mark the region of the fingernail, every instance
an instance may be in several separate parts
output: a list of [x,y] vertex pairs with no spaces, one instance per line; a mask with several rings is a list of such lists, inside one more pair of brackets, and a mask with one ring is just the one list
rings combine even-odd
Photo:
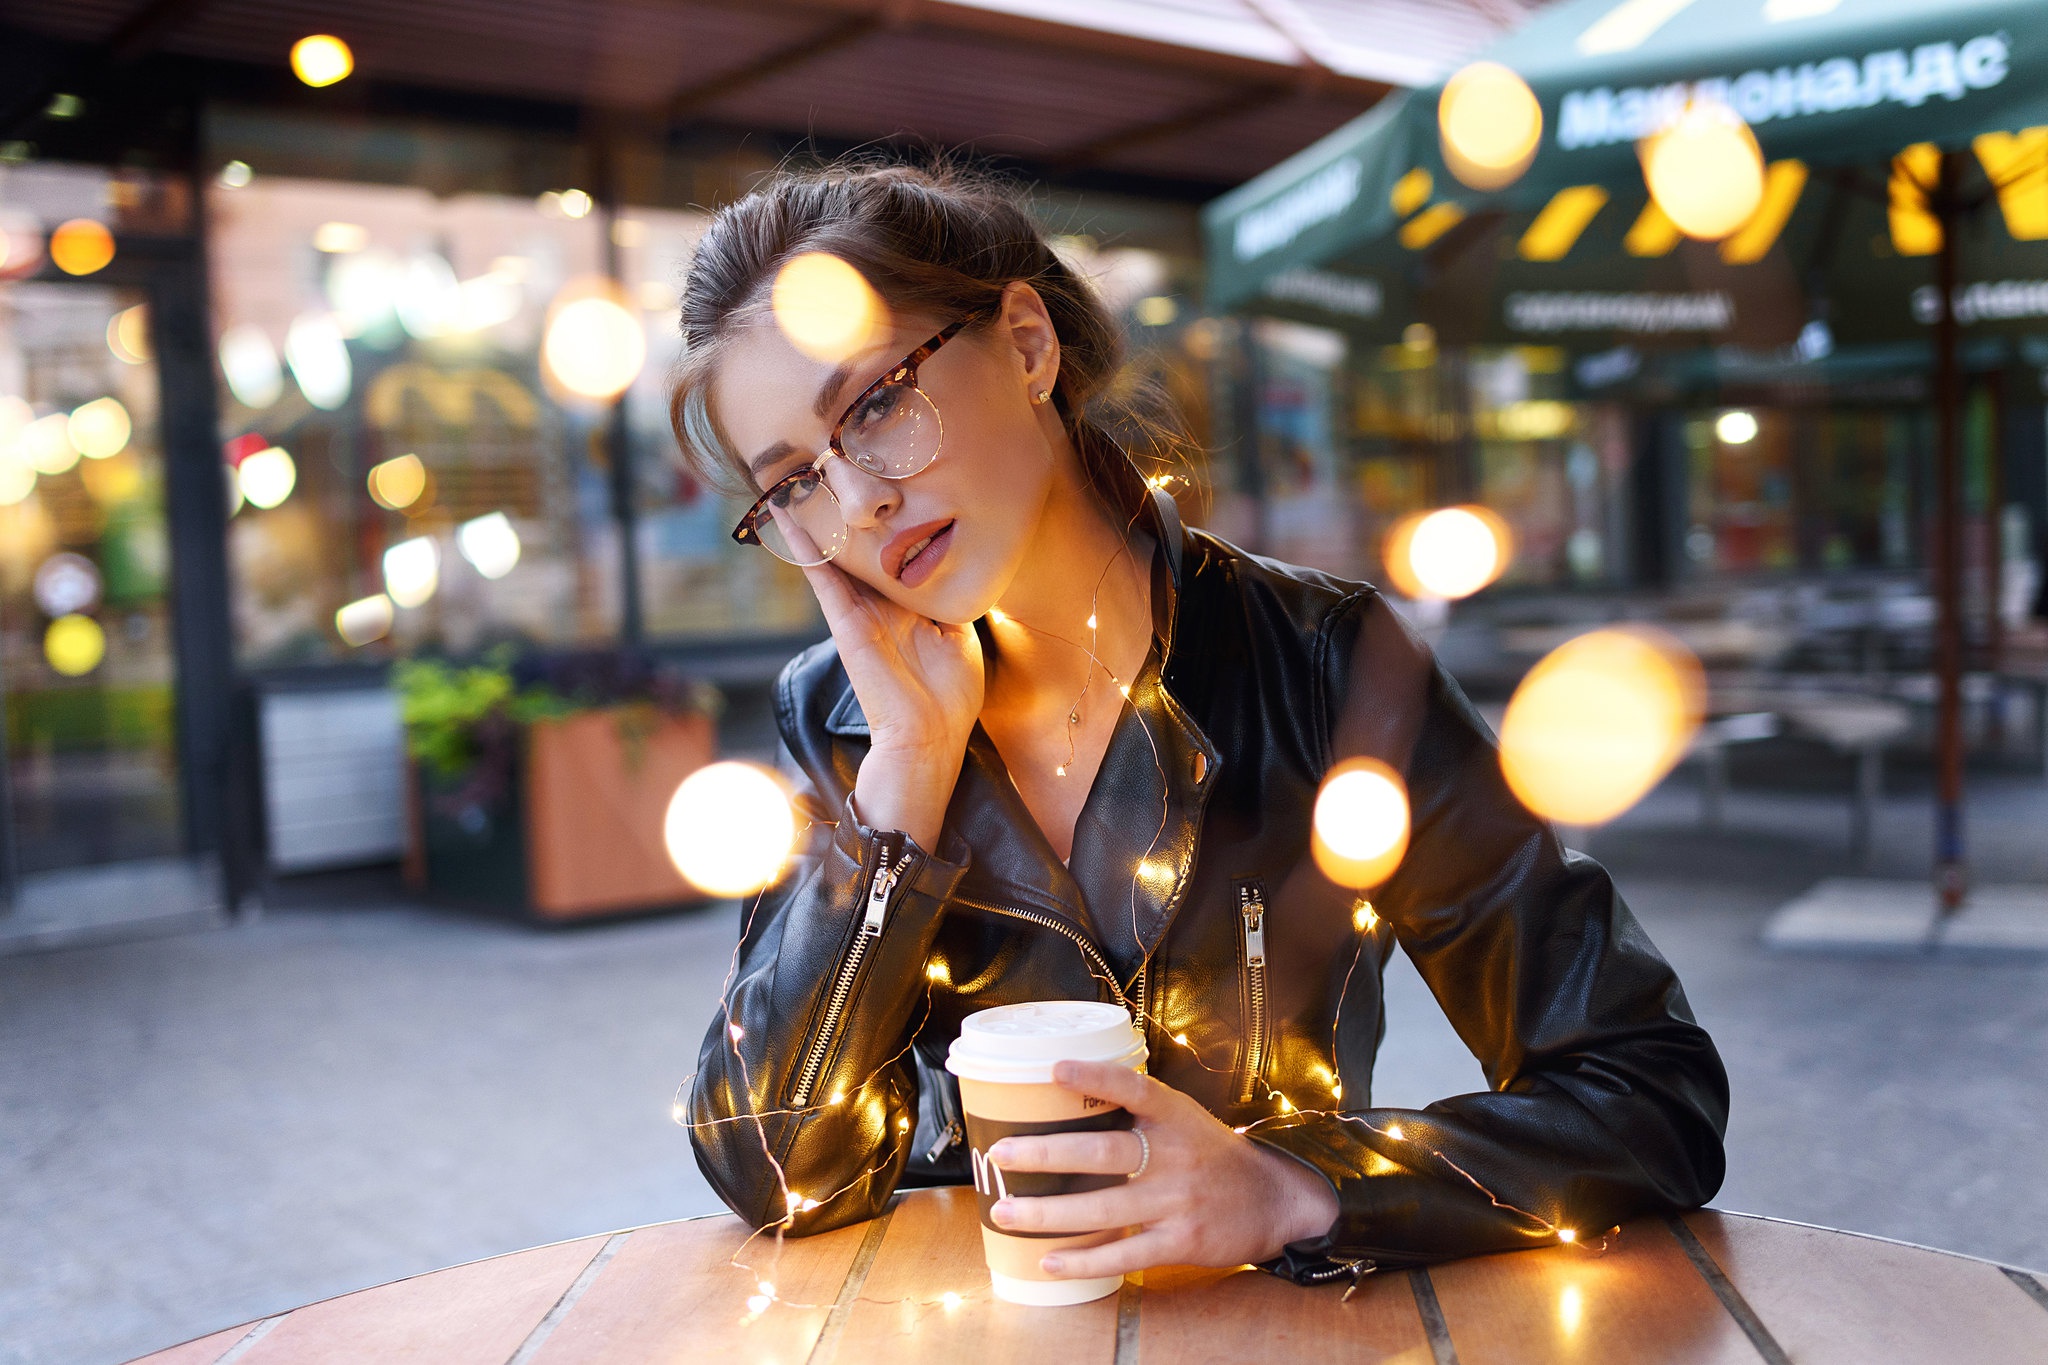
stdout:
[[987,1159],[1000,1165],[1009,1162],[1013,1155],[1013,1150],[1004,1142],[999,1141],[987,1152]]
[[1061,1257],[1054,1255],[1049,1255],[1042,1259],[1041,1268],[1044,1273],[1058,1275],[1063,1269],[1063,1263]]
[[1007,1226],[1011,1223],[1013,1215],[1013,1205],[1007,1199],[997,1201],[991,1208],[991,1218],[1000,1225]]

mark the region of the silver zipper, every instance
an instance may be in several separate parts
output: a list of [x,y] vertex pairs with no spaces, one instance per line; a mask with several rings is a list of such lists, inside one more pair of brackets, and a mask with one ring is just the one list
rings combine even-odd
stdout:
[[1263,922],[1265,911],[1262,890],[1258,882],[1246,882],[1239,887],[1240,908],[1243,919],[1243,939],[1247,1005],[1245,1069],[1237,1098],[1240,1105],[1253,1099],[1265,1065],[1267,1021],[1266,949]]
[[807,1104],[852,992],[858,972],[871,943],[881,936],[888,908],[888,898],[913,857],[907,852],[896,858],[893,853],[902,847],[902,836],[884,835],[878,843],[878,861],[865,902],[863,924],[840,967],[819,1029],[812,1041],[789,1105],[799,1108]]
[[1081,932],[1055,917],[1039,912],[956,898],[955,903],[1024,921],[1055,931],[1072,941],[1081,951],[1096,974],[1107,983],[1119,1004],[1130,1010],[1134,1008],[1132,1001],[1119,986],[1114,972],[1105,957]]

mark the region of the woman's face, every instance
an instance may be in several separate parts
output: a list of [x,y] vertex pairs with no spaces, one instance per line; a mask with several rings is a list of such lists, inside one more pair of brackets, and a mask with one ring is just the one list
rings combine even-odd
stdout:
[[[1058,349],[1035,293],[1020,311],[1014,285],[998,318],[957,335],[919,367],[919,385],[939,413],[943,430],[937,455],[925,469],[903,480],[873,476],[842,457],[827,460],[823,471],[848,527],[846,542],[831,563],[898,604],[936,621],[965,624],[983,615],[1000,600],[1024,562],[1056,475],[1057,456],[1033,393],[1052,388]],[[769,316],[747,322],[730,338],[712,381],[711,398],[716,414],[758,491],[817,459],[846,405],[954,318],[907,317],[841,365],[814,359],[795,349]]]

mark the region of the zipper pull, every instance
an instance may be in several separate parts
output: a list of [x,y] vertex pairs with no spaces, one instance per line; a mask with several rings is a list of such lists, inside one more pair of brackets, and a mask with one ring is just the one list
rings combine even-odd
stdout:
[[956,1121],[948,1124],[941,1132],[937,1141],[925,1155],[927,1162],[935,1162],[962,1139],[961,1125]]
[[878,840],[879,861],[867,896],[863,930],[870,936],[880,935],[888,907],[888,899],[899,877],[910,861],[908,855],[902,853],[904,838],[900,833],[890,832],[880,836]]
[[1261,893],[1255,885],[1248,884],[1240,888],[1240,906],[1245,922],[1245,942],[1248,965],[1264,966],[1265,946],[1263,928],[1263,918],[1265,910]]

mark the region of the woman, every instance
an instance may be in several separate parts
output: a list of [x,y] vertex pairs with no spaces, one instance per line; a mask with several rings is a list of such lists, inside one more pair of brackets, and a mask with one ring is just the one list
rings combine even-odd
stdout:
[[[760,498],[734,534],[803,566],[832,633],[782,672],[775,703],[812,835],[785,878],[749,910],[723,1010],[705,1040],[688,1110],[699,1165],[742,1218],[804,1235],[868,1218],[903,1184],[966,1182],[957,1092],[941,1061],[968,1012],[1047,997],[1117,1000],[1134,1010],[1152,1051],[1148,1077],[1066,1062],[1059,1083],[1129,1107],[1136,1131],[1007,1139],[988,1155],[1006,1169],[1138,1174],[1098,1193],[1001,1200],[992,1215],[1008,1229],[1048,1232],[1139,1226],[1131,1238],[1046,1259],[1052,1276],[1102,1276],[1158,1264],[1261,1264],[1306,1283],[1381,1267],[1538,1244],[1705,1202],[1722,1179],[1727,1080],[1675,977],[1594,862],[1568,850],[1506,790],[1487,729],[1373,587],[1255,557],[1182,523],[1096,420],[1119,360],[1116,326],[1011,198],[955,170],[840,167],[783,176],[720,213],[699,245],[681,307],[687,354],[672,402],[679,439],[698,469]],[[1483,1066],[1492,1089],[1405,1112],[1370,1107],[1371,1066],[1385,1025],[1380,972],[1398,940]],[[1315,869],[1309,817],[1323,775],[1355,755],[1380,759],[1405,779],[1414,818],[1408,854],[1368,905]],[[809,251],[852,264],[888,305],[883,331],[842,363],[808,357],[778,327],[770,302],[782,266]]]

